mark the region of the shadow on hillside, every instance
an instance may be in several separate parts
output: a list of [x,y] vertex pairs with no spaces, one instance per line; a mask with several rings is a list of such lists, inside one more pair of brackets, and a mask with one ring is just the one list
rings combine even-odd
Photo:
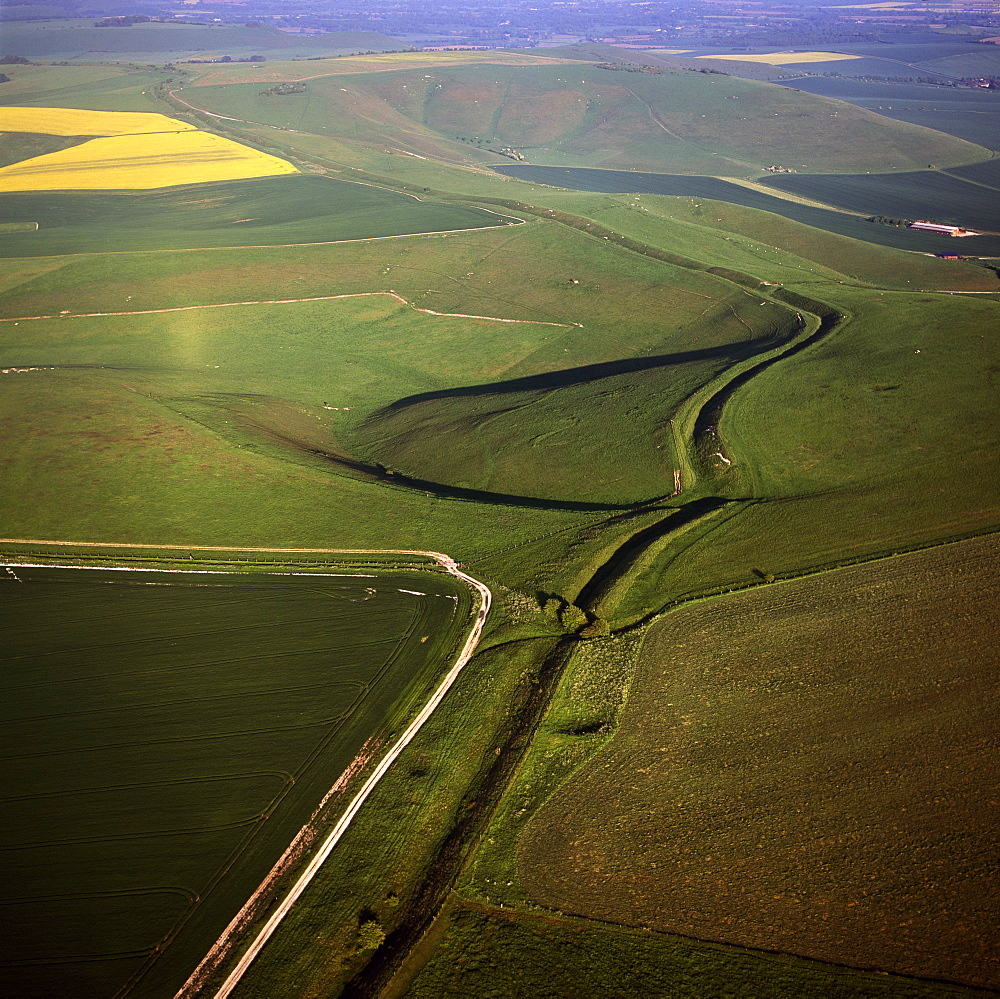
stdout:
[[382,417],[423,402],[468,397],[500,395],[531,391],[544,391],[582,384],[629,373],[635,373],[699,361],[724,358],[732,362],[740,361],[776,346],[781,340],[772,339],[746,343],[732,343],[709,348],[645,357],[635,357],[587,365],[502,381],[420,393],[404,397],[379,410],[366,420],[366,425],[377,421]]

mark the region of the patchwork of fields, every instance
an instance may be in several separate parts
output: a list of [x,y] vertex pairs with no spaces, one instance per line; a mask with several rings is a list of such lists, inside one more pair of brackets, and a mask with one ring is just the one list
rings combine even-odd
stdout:
[[[28,997],[60,992],[92,996],[172,994],[316,809],[339,774],[376,758],[404,707],[423,695],[466,629],[470,597],[445,576],[429,573],[363,573],[303,568],[284,573],[221,571],[216,567],[171,571],[24,567],[16,564],[3,573],[4,768],[5,937],[4,992]],[[345,779],[329,806],[335,815],[349,785]]]
[[[865,222],[856,212],[947,217],[992,230],[999,167],[987,148],[822,97],[717,73],[615,71],[638,54],[595,50],[421,53],[175,67],[12,65],[0,108],[0,182],[21,183],[0,205],[0,506],[7,538],[118,542],[120,563],[96,546],[9,541],[0,578],[5,704],[4,915],[18,950],[0,971],[11,995],[171,996],[307,822],[324,829],[345,802],[339,781],[326,811],[315,809],[344,771],[349,795],[424,703],[473,624],[480,651],[391,767],[236,989],[238,997],[721,995],[916,999],[1000,988],[989,946],[999,931],[988,897],[994,823],[982,776],[994,770],[996,476],[997,272],[932,252],[997,253],[998,235],[953,240]],[[456,578],[393,560],[388,550],[449,551],[495,595],[488,621]],[[209,180],[229,155],[282,165],[280,175]],[[847,46],[852,72],[891,65],[876,47]],[[780,66],[696,59],[689,65],[776,76]],[[131,34],[158,52],[178,43],[175,25]],[[330,547],[366,551],[363,562],[322,562]],[[262,31],[233,27],[217,36],[257,45]]]
[[[716,200],[773,213],[830,233],[916,252],[977,254],[990,255],[1000,253],[1000,236],[984,235],[963,238],[960,244],[950,236],[867,222],[865,214],[926,218],[947,223],[953,218],[960,218],[971,227],[975,223],[991,234],[997,221],[993,198],[950,173],[925,171],[903,174],[772,177],[762,183],[810,200],[801,202],[770,195],[763,189],[743,186],[718,178],[546,166],[503,165],[493,168],[499,173],[527,181],[585,191],[616,193],[635,192]],[[842,212],[818,206],[818,200],[842,207]],[[991,166],[992,160],[969,167],[957,167],[957,171]]]
[[178,122],[159,114],[105,112],[55,108],[0,108],[0,126],[10,131],[82,137],[91,134],[102,136],[0,167],[0,191],[141,190],[188,184],[298,173],[290,162],[211,133],[200,131],[188,122]]

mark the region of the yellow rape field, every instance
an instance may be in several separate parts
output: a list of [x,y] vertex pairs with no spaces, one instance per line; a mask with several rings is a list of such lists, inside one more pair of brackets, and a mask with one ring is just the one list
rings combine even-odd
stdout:
[[113,112],[76,109],[33,107],[0,107],[0,131],[40,133],[64,136],[108,136],[162,132],[193,131],[197,127],[189,123],[176,120],[159,113],[139,112]]
[[83,190],[148,189],[180,185],[299,173],[297,169],[286,161],[210,133],[193,129],[189,131],[117,136],[94,139],[77,146],[33,158],[0,169],[0,192]]
[[700,56],[695,58],[714,59],[760,63],[775,66],[803,63],[815,63],[847,60],[860,58],[859,56],[830,52],[810,51],[808,52],[779,52],[760,54],[739,54]]

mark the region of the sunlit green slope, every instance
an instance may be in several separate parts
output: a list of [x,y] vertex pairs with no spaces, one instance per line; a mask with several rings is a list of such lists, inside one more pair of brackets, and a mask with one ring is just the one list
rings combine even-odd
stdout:
[[[303,92],[277,95],[259,83],[225,84],[213,73],[210,86],[184,87],[183,99],[214,112],[376,147],[388,146],[415,154],[469,162],[497,161],[497,151],[536,163],[731,176],[754,174],[773,164],[804,172],[851,172],[905,170],[976,161],[989,156],[980,146],[835,101],[765,84],[719,75],[667,70],[652,74],[632,73],[586,64],[539,59],[539,65],[507,65],[484,54],[480,59],[457,65],[448,61],[392,71],[396,57],[382,57],[378,73],[321,75],[287,63],[268,67],[268,79],[304,80]],[[405,68],[411,57],[402,54],[397,64]]]

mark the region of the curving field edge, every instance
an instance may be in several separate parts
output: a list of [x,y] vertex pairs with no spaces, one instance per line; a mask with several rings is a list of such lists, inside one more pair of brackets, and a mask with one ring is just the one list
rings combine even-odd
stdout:
[[[420,556],[429,558],[479,594],[480,605],[472,627],[456,660],[428,701],[386,753],[351,801],[318,850],[277,907],[258,932],[249,947],[215,993],[215,999],[226,999],[333,851],[362,806],[391,766],[438,706],[476,650],[492,601],[492,593],[486,585],[463,572],[456,561],[446,554],[423,550],[280,548],[270,548],[102,543],[0,538],[0,543],[88,547],[198,551],[214,552],[235,551],[292,554],[351,554]],[[174,999],[191,999],[201,993],[207,981],[230,952],[240,934],[251,922],[273,883],[305,849],[311,836],[311,823],[306,823],[260,885],[219,937],[176,995]],[[323,798],[324,802],[342,786],[343,773]]]

